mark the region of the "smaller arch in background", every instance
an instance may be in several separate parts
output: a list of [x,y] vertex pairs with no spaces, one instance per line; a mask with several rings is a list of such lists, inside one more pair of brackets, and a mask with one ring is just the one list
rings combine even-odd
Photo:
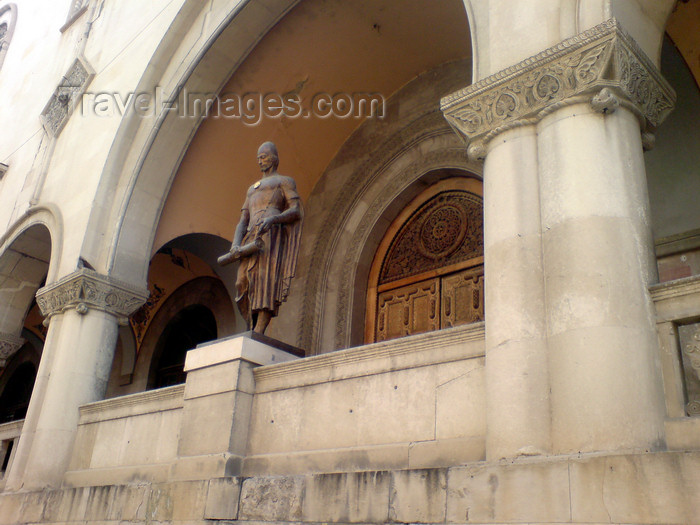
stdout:
[[48,271],[46,277],[46,284],[50,284],[57,280],[61,258],[63,234],[63,224],[62,215],[58,207],[52,204],[43,204],[30,207],[0,236],[0,260],[17,240],[32,228],[38,226],[43,226],[48,232],[48,238],[49,250],[44,255],[48,262]]
[[10,360],[0,376],[0,423],[19,420],[25,417],[36,377],[43,348],[43,341],[30,331],[26,329],[22,331],[22,336],[25,342],[20,349]]
[[148,389],[161,388],[178,384],[184,383],[186,376],[184,365],[187,351],[195,348],[199,344],[217,339],[217,325],[215,316],[209,308],[200,304],[193,304],[179,311],[169,321],[159,338],[154,351],[148,378]]
[[[119,385],[124,359],[125,348],[122,347],[114,361],[107,392],[107,397],[112,397],[139,392],[156,387],[157,381],[158,362],[163,358],[164,352],[169,352],[166,346],[168,334],[176,332],[178,324],[183,323],[181,327],[188,323],[188,314],[177,316],[189,308],[196,305],[210,311],[216,324],[212,327],[209,322],[209,329],[199,330],[200,334],[209,334],[214,339],[233,335],[236,331],[236,319],[232,300],[221,280],[211,276],[203,276],[193,278],[175,290],[156,310],[137,351],[135,365],[130,383],[126,385]],[[204,341],[197,340],[195,345]]]
[[46,283],[50,270],[53,253],[51,232],[41,213],[35,215],[28,213],[23,221],[18,222],[13,228],[0,239],[0,336],[4,341],[3,359],[8,359],[21,348],[23,340],[20,336],[31,309],[35,302],[35,295],[38,289]]

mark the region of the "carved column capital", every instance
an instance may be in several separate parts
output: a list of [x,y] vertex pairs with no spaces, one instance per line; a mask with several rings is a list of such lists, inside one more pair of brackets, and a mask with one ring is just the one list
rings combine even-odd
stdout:
[[24,339],[7,333],[0,332],[0,368],[4,368],[6,365],[8,360],[21,348],[25,341]]
[[37,303],[43,315],[48,318],[65,311],[74,308],[81,314],[86,314],[91,308],[115,315],[122,323],[145,302],[149,294],[147,289],[136,288],[111,277],[99,274],[93,270],[82,268],[52,284],[42,288],[36,293]]
[[673,109],[675,102],[675,93],[651,61],[614,18],[560,43],[511,67],[499,72],[442,99],[441,108],[448,122],[468,144],[476,143],[481,145],[475,149],[483,154],[483,146],[497,134],[517,126],[535,123],[549,113],[565,105],[587,101],[597,112],[610,113],[622,106],[634,112],[640,120],[642,133],[652,133]]

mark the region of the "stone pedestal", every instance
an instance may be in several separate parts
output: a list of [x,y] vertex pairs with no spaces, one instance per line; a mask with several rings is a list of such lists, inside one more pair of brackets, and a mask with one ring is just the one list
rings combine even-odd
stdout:
[[177,480],[197,480],[240,475],[246,452],[248,433],[254,390],[253,369],[258,366],[275,364],[297,359],[294,355],[274,347],[274,340],[265,337],[266,344],[254,339],[249,334],[236,336],[201,345],[187,353],[185,368],[187,375],[184,397],[183,418],[178,446],[178,460],[172,467],[171,478]]
[[563,453],[657,449],[664,445],[661,373],[655,358],[657,344],[649,285],[656,280],[642,150],[653,145],[653,132],[673,107],[675,94],[636,43],[612,19],[443,99],[442,108],[447,119],[467,143],[470,156],[485,159],[485,226],[486,348],[488,410],[487,455],[489,459],[542,452]]

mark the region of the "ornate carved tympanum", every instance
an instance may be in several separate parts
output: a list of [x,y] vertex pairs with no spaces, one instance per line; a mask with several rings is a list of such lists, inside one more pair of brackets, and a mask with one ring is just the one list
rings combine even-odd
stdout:
[[366,342],[378,341],[476,322],[484,320],[483,235],[483,208],[480,183],[474,179],[456,178],[442,181],[426,190],[401,212],[389,229],[377,252],[370,275],[368,290]]
[[470,156],[483,157],[485,153],[485,144],[498,133],[512,127],[537,121],[549,112],[567,104],[588,101],[596,110],[604,113],[611,112],[621,105],[628,107],[639,117],[643,132],[652,132],[673,109],[676,94],[651,61],[614,18],[560,43],[538,54],[442,99],[441,108],[447,120],[469,144]]
[[395,238],[383,262],[379,280],[380,285],[474,258],[483,254],[482,210],[483,206],[481,197],[469,192],[457,190],[451,190],[440,193],[421,206],[404,225]]
[[146,301],[148,294],[147,289],[139,289],[108,276],[101,275],[93,270],[82,268],[52,284],[40,289],[36,295],[38,305],[43,315],[47,318],[73,308],[83,315],[91,309],[95,309],[107,312],[124,321]]

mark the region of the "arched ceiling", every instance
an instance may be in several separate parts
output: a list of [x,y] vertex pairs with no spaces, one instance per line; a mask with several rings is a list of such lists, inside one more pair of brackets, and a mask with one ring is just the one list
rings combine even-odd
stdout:
[[[220,92],[241,95],[248,93],[298,93],[304,107],[308,107],[313,96],[319,93],[378,92],[387,99],[410,80],[440,64],[471,56],[468,23],[462,0],[303,0],[263,38]],[[256,158],[257,147],[266,140],[276,141],[280,154],[280,172],[295,177],[302,199],[306,199],[317,181],[342,144],[364,120],[355,118],[312,118],[263,118],[257,125],[247,125],[237,118],[206,119],[200,126],[178,170],[163,211],[153,247],[153,252],[172,238],[200,231],[231,239],[247,187],[260,178]]]

